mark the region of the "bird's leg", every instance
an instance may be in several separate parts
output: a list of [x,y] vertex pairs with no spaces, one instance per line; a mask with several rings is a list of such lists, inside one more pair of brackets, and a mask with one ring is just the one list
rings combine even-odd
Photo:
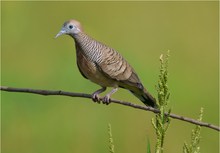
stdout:
[[106,87],[102,87],[102,88],[96,91],[92,94],[92,100],[95,102],[100,102],[100,99],[99,94],[105,91],[106,89]]
[[115,88],[114,88],[107,94],[102,98],[103,104],[107,104],[106,105],[110,104],[110,96],[115,93],[118,89],[116,86]]

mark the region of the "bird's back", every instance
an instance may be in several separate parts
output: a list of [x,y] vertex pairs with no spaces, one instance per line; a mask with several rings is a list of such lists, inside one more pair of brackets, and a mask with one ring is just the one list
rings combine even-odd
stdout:
[[76,45],[77,58],[77,62],[80,72],[87,78],[91,80],[94,76],[99,75],[100,78],[104,79],[108,79],[112,80],[113,84],[109,86],[115,86],[116,83],[118,87],[119,86],[123,86],[124,81],[125,82],[127,83],[131,86],[137,86],[137,87],[141,84],[140,80],[134,70],[129,64],[117,51],[112,48],[111,48],[100,42],[99,42],[85,34],[80,34],[82,35],[78,35],[75,39]]

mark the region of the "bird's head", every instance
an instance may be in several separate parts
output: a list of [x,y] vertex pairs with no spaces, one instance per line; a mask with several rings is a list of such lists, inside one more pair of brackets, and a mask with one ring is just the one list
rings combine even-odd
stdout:
[[73,20],[66,21],[63,25],[63,26],[60,31],[55,37],[56,38],[64,34],[70,35],[73,36],[83,31],[82,27],[80,23],[80,22],[77,21],[72,19]]

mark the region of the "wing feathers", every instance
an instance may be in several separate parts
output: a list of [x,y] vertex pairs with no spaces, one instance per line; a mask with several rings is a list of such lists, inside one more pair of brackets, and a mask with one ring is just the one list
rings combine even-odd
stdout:
[[111,78],[119,81],[121,80],[125,80],[129,78],[132,73],[132,70],[130,66],[120,54],[112,49],[110,49],[110,51],[106,53],[103,57],[103,58],[102,62],[98,64],[102,71]]

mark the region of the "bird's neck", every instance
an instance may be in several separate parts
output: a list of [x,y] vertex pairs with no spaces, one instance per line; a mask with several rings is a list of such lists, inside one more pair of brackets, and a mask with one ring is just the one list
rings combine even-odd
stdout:
[[[98,53],[102,51],[99,49],[101,44],[97,41],[86,34],[82,32],[79,33],[72,36],[74,38],[76,45],[76,49],[78,53],[79,51],[83,53],[87,58],[93,61],[97,61],[97,59],[101,58],[97,56],[100,55],[102,55]],[[93,55],[98,55],[96,56]]]
[[92,38],[90,37],[86,34],[82,32],[80,32],[80,33],[72,35],[71,35],[75,41],[76,42],[83,45],[88,44],[90,41],[91,43]]

